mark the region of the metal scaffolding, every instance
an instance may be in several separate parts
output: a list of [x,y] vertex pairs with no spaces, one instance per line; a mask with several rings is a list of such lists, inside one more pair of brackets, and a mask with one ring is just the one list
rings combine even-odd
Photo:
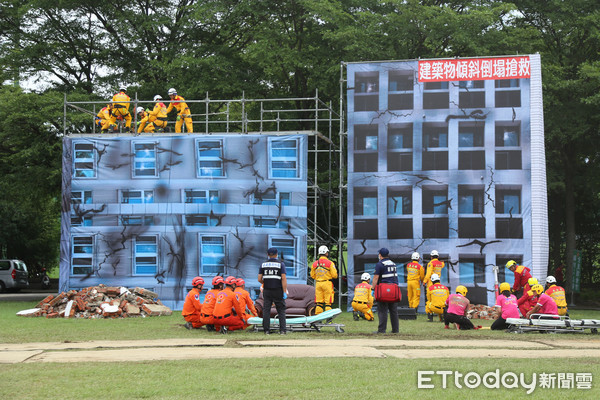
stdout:
[[[337,291],[340,308],[346,303],[347,289],[344,278],[346,269],[345,197],[346,183],[344,144],[347,137],[344,128],[342,92],[343,94],[343,66],[340,84],[339,110],[334,110],[331,101],[328,105],[320,99],[317,90],[314,97],[296,98],[248,99],[243,94],[241,99],[220,100],[210,98],[208,92],[203,100],[184,100],[195,112],[192,116],[195,134],[217,135],[230,134],[258,134],[273,135],[306,134],[309,139],[308,149],[307,216],[307,234],[308,254],[312,250],[313,260],[317,258],[317,248],[324,244],[331,248],[333,256],[337,251],[337,263],[340,275]],[[99,133],[95,122],[96,116],[107,101],[69,101],[65,95],[64,104],[64,136],[80,136],[101,135],[105,137],[116,136],[134,136],[139,134],[124,131],[122,125],[116,133]],[[153,107],[154,101],[139,100],[136,92],[130,103],[132,111],[139,107]],[[171,132],[158,133],[141,133],[144,137],[153,136],[176,135]],[[137,114],[132,112],[132,126],[137,126]],[[170,100],[160,100],[168,105]],[[81,117],[82,113],[91,117]]]

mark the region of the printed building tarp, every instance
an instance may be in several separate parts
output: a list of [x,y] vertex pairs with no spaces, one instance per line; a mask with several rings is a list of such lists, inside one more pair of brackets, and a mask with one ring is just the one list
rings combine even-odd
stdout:
[[174,309],[181,309],[192,278],[202,275],[210,288],[210,280],[216,275],[232,275],[245,279],[247,288],[254,294],[258,289],[258,269],[269,247],[276,247],[285,262],[288,280],[292,283],[306,283],[307,199],[306,171],[307,139],[305,135],[205,135],[192,134],[183,136],[137,136],[117,137],[95,136],[65,137],[63,141],[63,181],[60,290],[77,289],[101,283],[118,286],[140,286],[157,292],[164,303]]
[[379,247],[389,247],[391,257],[399,266],[400,281],[406,286],[403,266],[415,251],[421,254],[421,263],[426,266],[431,250],[437,250],[446,265],[441,282],[453,288],[460,284],[467,286],[471,302],[494,304],[494,279],[492,266],[500,265],[500,280],[512,281],[514,275],[503,267],[511,259],[532,268],[534,277],[544,278],[547,272],[548,250],[547,209],[540,56],[531,56],[354,63],[347,64],[348,135],[348,280],[351,302],[353,289],[362,273],[374,271]]

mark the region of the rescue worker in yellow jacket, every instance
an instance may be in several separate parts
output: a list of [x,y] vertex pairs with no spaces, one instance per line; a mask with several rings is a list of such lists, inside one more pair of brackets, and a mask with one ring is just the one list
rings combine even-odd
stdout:
[[428,316],[428,321],[433,323],[433,314],[438,314],[440,321],[443,321],[443,316],[446,300],[450,294],[448,288],[440,283],[440,278],[438,274],[431,274],[431,285],[427,289],[426,295],[427,299],[425,310]]
[[150,117],[149,112],[142,107],[137,107],[136,112],[138,116],[138,121],[139,127],[138,125],[137,133],[152,133],[155,131],[155,127],[153,123],[149,121]]
[[328,259],[329,249],[323,245],[318,248],[319,259],[312,264],[310,275],[315,281],[315,301],[316,303],[315,314],[319,314],[330,309],[334,299],[334,288],[332,280],[337,278],[338,274],[334,263]]
[[162,97],[159,95],[155,95],[154,100],[155,104],[153,110],[148,112],[149,116],[149,122],[153,123],[155,127],[155,131],[160,132],[164,131],[166,129],[168,120],[167,113],[167,108],[165,104],[161,101]]
[[406,264],[407,276],[407,290],[409,307],[417,309],[420,303],[421,285],[424,280],[424,270],[422,266],[418,263],[420,256],[418,252],[413,252],[411,258],[412,261]]
[[372,289],[370,282],[371,277],[369,273],[366,272],[361,275],[361,283],[355,286],[352,304],[353,310],[353,317],[356,322],[359,318],[363,318],[369,321],[374,321],[374,315],[372,311],[373,300]]
[[191,112],[183,97],[179,96],[174,88],[170,88],[168,91],[171,101],[166,111],[167,114],[171,112],[173,108],[177,109],[178,113],[175,128],[175,133],[181,133],[181,129],[184,122],[185,122],[187,133],[193,133],[193,125],[191,116]]
[[437,250],[432,250],[430,254],[432,260],[427,264],[427,268],[425,276],[424,285],[426,291],[432,284],[431,276],[436,273],[440,278],[442,275],[442,270],[445,266],[444,262],[439,260],[439,254]]
[[111,106],[111,111],[110,128],[116,130],[116,122],[117,118],[124,118],[126,122],[126,128],[131,129],[131,123],[132,119],[131,115],[129,111],[130,103],[130,98],[127,94],[127,89],[123,86],[121,86],[118,93],[113,96]]
[[102,108],[98,113],[95,118],[95,122],[97,127],[99,128],[101,133],[107,132],[109,125],[110,125],[111,115],[110,110],[111,112],[111,106],[109,103],[108,105]]
[[546,288],[545,293],[551,297],[555,302],[557,306],[559,316],[568,316],[568,310],[567,306],[565,289],[560,286],[556,285],[556,278],[553,276],[547,276],[546,281]]

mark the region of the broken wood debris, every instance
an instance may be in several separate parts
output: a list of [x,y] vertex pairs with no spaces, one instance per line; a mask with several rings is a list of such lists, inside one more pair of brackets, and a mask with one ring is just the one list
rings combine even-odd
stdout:
[[84,288],[79,291],[73,290],[55,295],[49,295],[37,304],[34,309],[20,311],[17,315],[33,317],[60,318],[117,318],[138,317],[172,315],[172,310],[161,303],[157,293],[141,288],[109,287],[102,284],[96,286]]
[[467,313],[467,317],[471,319],[476,319],[493,320],[497,319],[500,314],[499,308],[491,307],[484,305],[478,304],[480,305],[474,305],[472,304],[469,309]]

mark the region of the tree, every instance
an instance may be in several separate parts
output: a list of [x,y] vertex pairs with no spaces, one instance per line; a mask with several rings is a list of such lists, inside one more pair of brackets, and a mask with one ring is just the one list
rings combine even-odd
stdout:
[[44,267],[49,268],[58,264],[60,226],[61,142],[59,136],[62,126],[61,94],[54,92],[49,92],[43,95],[23,93],[19,88],[4,86],[0,89],[0,100],[5,105],[0,111],[0,217],[3,227],[0,231],[0,247],[7,257],[21,259],[34,269]]

